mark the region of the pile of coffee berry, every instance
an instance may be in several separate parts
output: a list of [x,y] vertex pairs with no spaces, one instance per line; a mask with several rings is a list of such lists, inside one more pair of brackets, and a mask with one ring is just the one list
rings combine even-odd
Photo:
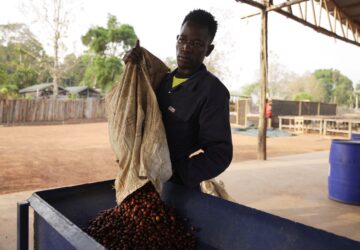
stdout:
[[196,245],[196,240],[192,233],[192,230],[188,230],[185,225],[186,221],[178,216],[174,208],[168,206],[161,200],[159,195],[152,184],[149,182],[126,198],[121,204],[111,209],[106,210],[100,213],[95,219],[90,222],[86,232],[105,247],[110,250],[115,249],[191,249],[195,249]]

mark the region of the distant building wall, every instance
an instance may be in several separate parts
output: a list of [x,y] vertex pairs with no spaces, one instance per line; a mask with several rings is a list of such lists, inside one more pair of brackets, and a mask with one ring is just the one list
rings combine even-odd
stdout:
[[319,103],[315,102],[299,102],[299,115],[318,115],[318,113]]
[[296,116],[329,115],[336,115],[336,104],[330,104],[315,102],[290,101],[284,100],[272,100],[272,116],[271,120],[272,124],[272,127],[278,127],[279,123],[278,116]]
[[335,104],[330,104],[320,103],[320,115],[336,115],[337,113],[337,105]]

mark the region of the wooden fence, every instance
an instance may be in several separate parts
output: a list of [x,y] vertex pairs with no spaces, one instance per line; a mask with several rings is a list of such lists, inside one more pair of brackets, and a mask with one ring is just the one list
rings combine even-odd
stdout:
[[0,100],[0,124],[7,125],[20,123],[43,122],[63,122],[71,120],[83,120],[87,119],[92,120],[106,119],[105,108],[105,103],[103,99],[87,98],[89,99],[77,100],[45,99],[33,100]]

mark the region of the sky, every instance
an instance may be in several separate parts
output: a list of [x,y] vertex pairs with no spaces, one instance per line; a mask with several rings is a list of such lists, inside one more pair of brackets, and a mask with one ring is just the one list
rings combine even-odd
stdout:
[[[247,5],[238,3],[234,0],[184,0],[180,1],[154,0],[150,1],[146,0],[103,0],[99,1],[91,0],[84,1],[72,0],[70,16],[70,23],[65,42],[66,54],[74,52],[79,55],[85,48],[81,43],[81,37],[91,26],[105,26],[109,14],[115,15],[119,22],[129,24],[133,26],[142,46],[160,58],[175,57],[175,40],[184,17],[189,11],[199,8],[210,11],[215,17],[219,23],[218,32],[214,40],[215,50],[222,58],[221,63],[227,72],[219,77],[229,89],[236,90],[259,79],[260,53],[260,15],[243,20],[239,17],[257,12],[257,9]],[[275,13],[270,13],[268,33],[269,63],[275,62],[286,70],[301,75],[318,69],[329,68],[337,69],[352,80],[354,84],[360,83],[360,47],[337,40],[318,33],[311,29]],[[30,9],[21,9],[21,0],[4,0],[0,12],[0,24],[19,22],[25,22],[39,39],[48,43],[43,45],[49,49],[49,33],[42,22],[34,22],[35,18]],[[51,49],[47,51],[51,56]]]

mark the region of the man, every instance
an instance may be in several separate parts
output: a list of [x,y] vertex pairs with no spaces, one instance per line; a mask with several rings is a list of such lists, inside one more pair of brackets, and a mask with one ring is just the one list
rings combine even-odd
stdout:
[[[203,10],[193,10],[185,18],[181,27],[180,33],[177,37],[176,51],[178,68],[168,74],[157,89],[156,94],[161,112],[167,138],[173,170],[171,181],[190,187],[197,188],[202,181],[216,177],[228,167],[232,158],[232,144],[229,117],[229,92],[219,79],[209,72],[203,63],[204,59],[211,54],[214,48],[213,42],[217,29],[217,23],[211,14]],[[140,61],[140,49],[138,41],[136,47],[124,56],[124,61],[136,63]]]

